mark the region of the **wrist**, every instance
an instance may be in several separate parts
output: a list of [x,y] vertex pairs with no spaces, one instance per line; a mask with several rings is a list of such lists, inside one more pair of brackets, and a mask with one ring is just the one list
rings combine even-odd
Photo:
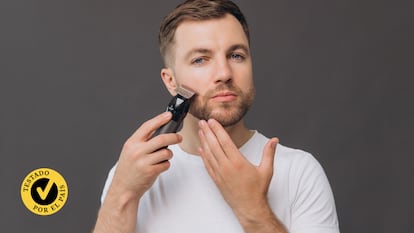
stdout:
[[136,195],[132,195],[131,193],[118,193],[118,192],[109,190],[105,199],[99,211],[97,220],[94,232],[108,233],[111,232],[135,232],[136,223],[137,219],[137,213],[139,202],[139,198],[136,198]]
[[266,218],[270,216],[274,216],[274,215],[268,204],[265,202],[259,204],[257,203],[254,205],[250,205],[250,207],[246,207],[235,209],[233,210],[238,218],[242,223],[254,224],[258,224]]
[[130,205],[136,205],[139,203],[140,197],[138,194],[132,191],[127,191],[120,189],[116,187],[111,187],[108,191],[103,203],[102,207],[107,206],[114,210],[118,212],[122,212],[123,209]]
[[254,208],[241,210],[236,210],[235,213],[240,222],[244,229],[246,233],[255,232],[263,232],[282,233],[286,233],[287,231],[283,224],[279,221],[266,201],[264,203],[256,205]]

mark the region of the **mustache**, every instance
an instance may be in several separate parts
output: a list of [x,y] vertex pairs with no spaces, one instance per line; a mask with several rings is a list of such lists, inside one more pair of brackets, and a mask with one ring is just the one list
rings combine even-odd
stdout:
[[238,94],[236,95],[240,95],[243,93],[240,88],[231,83],[222,83],[224,84],[220,84],[213,89],[207,91],[204,96],[206,98],[210,98],[214,96],[218,93],[226,91],[232,92]]

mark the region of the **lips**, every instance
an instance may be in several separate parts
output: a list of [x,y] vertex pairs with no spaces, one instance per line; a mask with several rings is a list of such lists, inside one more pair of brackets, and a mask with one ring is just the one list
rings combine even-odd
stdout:
[[213,95],[212,98],[213,100],[221,102],[226,102],[231,101],[235,99],[236,99],[237,95],[236,93],[229,91],[222,91]]

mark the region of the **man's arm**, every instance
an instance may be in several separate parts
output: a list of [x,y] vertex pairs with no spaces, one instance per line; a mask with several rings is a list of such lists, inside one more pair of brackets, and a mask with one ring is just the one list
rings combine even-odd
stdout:
[[153,184],[158,175],[168,169],[170,165],[168,160],[172,158],[172,153],[166,146],[179,143],[182,139],[180,135],[176,134],[164,134],[151,138],[154,131],[171,119],[171,113],[166,112],[144,123],[125,143],[123,148],[110,186],[107,194],[99,212],[94,231],[94,233],[132,233],[136,231],[137,217],[137,212],[140,198]]
[[267,201],[267,193],[273,174],[273,165],[276,146],[278,142],[277,138],[270,139],[265,146],[262,159],[259,166],[255,166],[248,161],[240,152],[222,126],[216,120],[209,120],[208,122],[200,121],[200,128],[199,135],[201,142],[200,152],[207,170],[221,192],[223,197],[232,209],[244,229],[246,233],[286,233],[287,231],[283,224],[279,221],[270,208]]
[[113,189],[108,191],[107,197],[101,207],[98,216],[94,231],[94,233],[105,233],[120,232],[131,233],[135,232],[137,218],[138,200],[132,195],[129,196],[121,193],[120,192],[118,197],[116,193],[111,193]]
[[238,218],[246,233],[251,233],[255,232],[262,233],[286,233],[288,232],[284,225],[279,221],[273,212],[267,204],[264,206],[255,208],[245,212],[246,213],[235,213]]

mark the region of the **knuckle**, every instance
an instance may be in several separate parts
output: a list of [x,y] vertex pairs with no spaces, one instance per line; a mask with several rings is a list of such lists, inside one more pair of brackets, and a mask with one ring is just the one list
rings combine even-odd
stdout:
[[167,149],[167,155],[170,159],[171,158],[173,157],[173,152],[171,150]]
[[235,161],[233,164],[234,169],[237,171],[239,171],[243,169],[244,168],[244,164],[243,163],[239,161]]
[[125,141],[123,147],[124,150],[131,150],[132,146],[133,143],[131,139],[129,139]]
[[133,144],[128,142],[129,143],[125,143],[121,152],[122,157],[131,157],[131,155],[135,154],[134,149],[134,148]]
[[157,144],[160,145],[165,145],[167,142],[166,135],[159,135],[157,139]]
[[141,154],[142,154],[142,146],[140,146],[140,143],[135,142],[131,140],[127,140],[124,144],[123,146],[122,153],[127,155],[130,157],[135,158]]
[[142,160],[137,159],[135,163],[136,164],[136,168],[139,170],[147,171],[146,170],[146,163]]
[[161,167],[160,165],[160,171],[159,172],[165,171],[165,170],[169,169],[170,165],[171,165],[169,161],[164,161],[161,165],[160,163]]
[[162,156],[167,159],[171,159],[173,155],[172,151],[168,149],[165,149],[161,152],[163,153]]
[[156,175],[156,171],[155,171],[154,167],[150,166],[151,167],[147,167],[146,172],[148,176],[152,177]]
[[154,127],[156,123],[154,120],[155,119],[150,119],[152,120],[149,120],[145,122],[141,125],[141,129],[147,130]]
[[154,118],[146,120],[143,124],[143,126],[148,126],[153,124],[154,120]]

